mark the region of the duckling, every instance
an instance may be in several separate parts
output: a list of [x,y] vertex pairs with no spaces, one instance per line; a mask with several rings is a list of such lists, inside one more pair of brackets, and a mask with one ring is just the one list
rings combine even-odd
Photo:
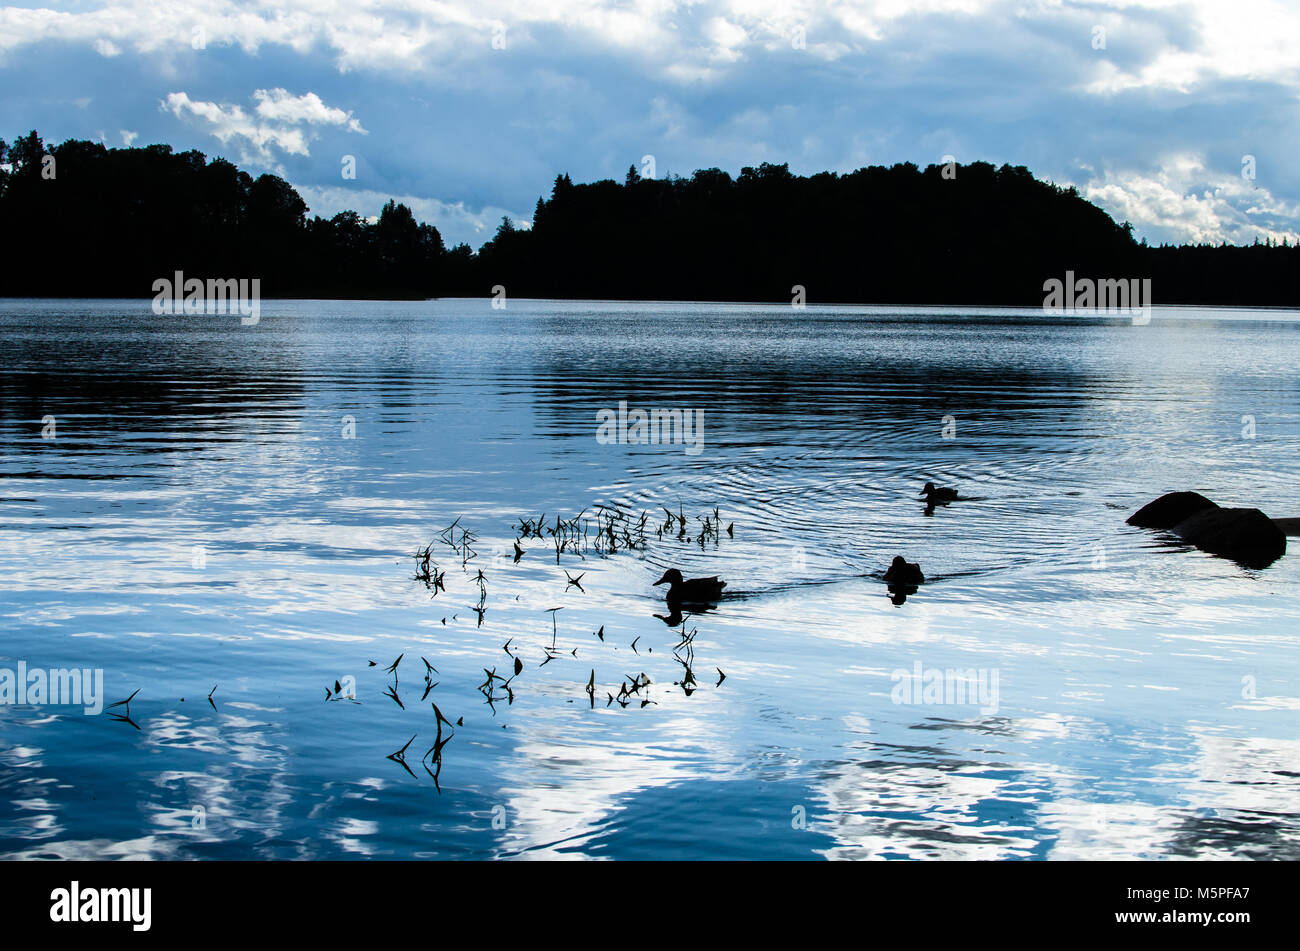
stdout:
[[918,563],[908,563],[901,555],[894,557],[889,568],[885,573],[883,579],[888,585],[909,586],[915,586],[925,583],[925,578]]
[[936,504],[943,505],[958,500],[959,496],[957,490],[947,487],[936,487],[932,482],[926,482],[919,496],[926,498],[928,507],[933,508]]
[[676,604],[703,603],[718,601],[727,582],[721,581],[716,577],[698,578],[686,580],[678,569],[672,568],[667,570],[655,585],[668,583],[670,587],[667,593],[666,600],[670,606]]

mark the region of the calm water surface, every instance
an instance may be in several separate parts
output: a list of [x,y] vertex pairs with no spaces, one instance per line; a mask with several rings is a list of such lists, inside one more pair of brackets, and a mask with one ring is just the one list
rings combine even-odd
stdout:
[[[256,327],[228,317],[155,318],[146,301],[0,301],[0,668],[101,667],[109,702],[137,690],[128,722],[67,707],[0,705],[0,853],[10,857],[253,858],[1228,858],[1300,858],[1300,553],[1253,572],[1124,526],[1131,510],[1166,490],[1188,488],[1279,516],[1300,515],[1300,322],[1289,312],[1158,309],[1153,321],[1047,319],[1035,312],[512,301],[503,313],[482,302],[266,302]],[[643,546],[556,551],[550,535],[514,543],[520,518],[594,516],[598,506],[647,523]],[[703,411],[703,446],[601,444],[596,413],[628,406]],[[656,578],[669,566],[730,582],[718,609],[686,618],[697,688],[687,691]],[[897,671],[976,670],[996,696],[900,695]],[[931,580],[897,607],[879,574],[901,552]],[[927,516],[915,495],[927,479],[974,497]],[[451,722],[437,788],[419,759],[439,735],[431,700]],[[414,578],[414,552],[429,544],[446,586],[434,595]],[[511,702],[485,703],[485,668],[507,676],[521,660]],[[454,520],[475,534],[470,561],[438,539]],[[699,540],[700,518],[716,509],[735,535]],[[649,681],[625,706],[606,698],[643,673]],[[324,699],[336,681],[356,685],[357,702]],[[427,699],[422,655],[438,669]],[[687,517],[665,533],[663,506]],[[410,740],[406,765],[386,758]]]

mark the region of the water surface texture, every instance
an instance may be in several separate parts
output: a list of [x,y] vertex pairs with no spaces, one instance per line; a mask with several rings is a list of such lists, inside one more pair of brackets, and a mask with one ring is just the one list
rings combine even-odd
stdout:
[[[146,301],[0,301],[0,668],[101,668],[107,701],[134,700],[92,716],[70,706],[0,705],[0,855],[81,858],[1300,858],[1300,551],[1254,571],[1125,526],[1127,514],[1164,491],[1189,489],[1277,516],[1300,516],[1300,324],[1290,312],[1157,309],[1153,320],[1050,318],[1033,311],[552,302],[265,302],[255,327],[231,317],[156,317]],[[597,440],[598,412],[628,408],[702,411],[700,443],[632,445]],[[718,608],[669,624],[658,577],[668,567],[729,582]],[[915,671],[974,671],[980,695],[902,690]],[[929,581],[896,606],[880,576],[894,554],[920,563]],[[971,497],[927,515],[916,494],[930,480]],[[520,523],[578,517],[560,550],[547,528],[520,539]],[[442,590],[416,580],[415,551],[428,547]]]

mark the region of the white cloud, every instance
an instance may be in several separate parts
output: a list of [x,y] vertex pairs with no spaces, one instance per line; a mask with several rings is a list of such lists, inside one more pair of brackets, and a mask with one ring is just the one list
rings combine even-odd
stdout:
[[1099,16],[1091,9],[1074,14],[1107,24],[1108,45],[1125,44],[1133,33],[1149,34],[1150,26],[1133,22],[1132,13],[1145,11],[1174,16],[1191,28],[1195,40],[1177,44],[1167,37],[1145,35],[1148,58],[1125,68],[1105,56],[1098,57],[1095,77],[1083,87],[1090,93],[1102,95],[1143,88],[1164,88],[1187,92],[1213,79],[1266,80],[1300,88],[1300,62],[1294,53],[1300,42],[1300,21],[1293,3],[1265,0],[1145,0],[1142,4],[1117,5]]
[[[1287,0],[1148,0],[1080,5],[1059,0],[644,0],[554,0],[546,4],[496,0],[185,0],[160,6],[151,0],[105,0],[71,9],[0,7],[0,54],[49,39],[88,43],[108,57],[129,46],[140,52],[163,52],[162,60],[203,55],[192,48],[193,30],[202,27],[207,47],[238,46],[251,53],[266,45],[282,45],[303,54],[318,46],[330,50],[337,69],[453,75],[469,60],[498,64],[504,52],[543,45],[557,32],[594,52],[604,50],[640,57],[651,74],[697,82],[762,50],[789,49],[794,29],[804,27],[809,51],[831,58],[866,52],[921,21],[969,21],[971,45],[983,43],[979,33],[1005,36],[1009,52],[1022,47],[1012,36],[1077,35],[1076,52],[1094,73],[1083,88],[1100,95],[1141,87],[1185,88],[1214,77],[1273,80],[1300,87],[1300,65],[1293,52],[1300,44],[1300,19]],[[1106,24],[1109,50],[1093,51],[1089,44],[1091,27]],[[507,51],[492,50],[492,32],[499,23],[507,26]],[[1137,43],[1143,55],[1124,59],[1114,54]],[[1171,33],[1167,24],[1174,20],[1185,26]]]
[[169,93],[160,107],[178,118],[194,120],[224,145],[234,143],[252,148],[242,154],[242,160],[274,165],[273,147],[291,155],[307,156],[311,130],[302,126],[341,126],[351,131],[367,134],[350,112],[326,106],[314,92],[295,97],[283,88],[268,90],[258,89],[252,95],[257,104],[250,116],[240,105],[222,105],[215,102],[193,100],[183,91]]
[[711,45],[711,58],[724,62],[735,61],[741,57],[743,47],[748,45],[750,37],[745,27],[731,22],[723,17],[714,17],[705,22],[704,35]]
[[1157,170],[1105,172],[1079,189],[1084,197],[1106,210],[1117,221],[1129,220],[1138,234],[1148,233],[1158,243],[1211,242],[1251,243],[1255,238],[1300,241],[1294,226],[1300,218],[1300,207],[1276,198],[1265,188],[1238,175],[1209,171],[1201,155],[1183,154],[1168,156]]
[[295,97],[282,87],[269,90],[259,89],[254,92],[253,97],[258,103],[254,111],[261,119],[290,124],[298,123],[340,125],[361,134],[368,133],[350,113],[340,109],[326,106],[317,94],[311,92]]
[[[1300,89],[1300,15],[1293,0],[873,0],[399,0],[177,0],[86,0],[60,8],[0,7],[0,65],[29,47],[23,62],[66,49],[100,51],[135,87],[97,90],[95,127],[134,126],[148,139],[176,140],[175,124],[152,128],[131,99],[142,88],[171,115],[243,152],[230,157],[274,168],[284,160],[300,180],[333,181],[325,160],[302,161],[327,133],[367,134],[358,118],[321,100],[347,95],[385,150],[367,185],[527,206],[556,170],[589,177],[618,174],[643,154],[655,153],[660,172],[790,161],[795,171],[848,170],[869,162],[936,161],[944,154],[1020,164],[1058,180],[1072,174],[1085,194],[1156,241],[1290,235],[1300,224],[1290,200],[1300,196],[1300,177],[1284,167]],[[1160,153],[1201,154],[1229,146],[1267,158],[1275,173],[1262,187],[1151,159]],[[234,62],[257,76],[247,84],[271,87],[288,69],[316,94],[259,88],[251,103],[222,83]],[[1106,26],[1107,49],[1092,49],[1092,27]],[[506,26],[506,50],[491,48],[496,25]],[[192,48],[197,26],[205,48]],[[801,29],[806,49],[790,42]]]

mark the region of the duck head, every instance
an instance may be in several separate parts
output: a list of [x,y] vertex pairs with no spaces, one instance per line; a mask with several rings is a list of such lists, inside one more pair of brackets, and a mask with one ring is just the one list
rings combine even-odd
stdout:
[[936,490],[936,488],[932,482],[927,482],[924,486],[919,496],[926,496],[934,494]]
[[667,570],[659,580],[653,583],[657,586],[666,583],[672,585],[681,584],[684,580],[680,571],[676,568],[672,568]]
[[895,556],[891,563],[891,569],[899,569],[906,568],[908,564],[903,556],[899,555],[900,556]]

